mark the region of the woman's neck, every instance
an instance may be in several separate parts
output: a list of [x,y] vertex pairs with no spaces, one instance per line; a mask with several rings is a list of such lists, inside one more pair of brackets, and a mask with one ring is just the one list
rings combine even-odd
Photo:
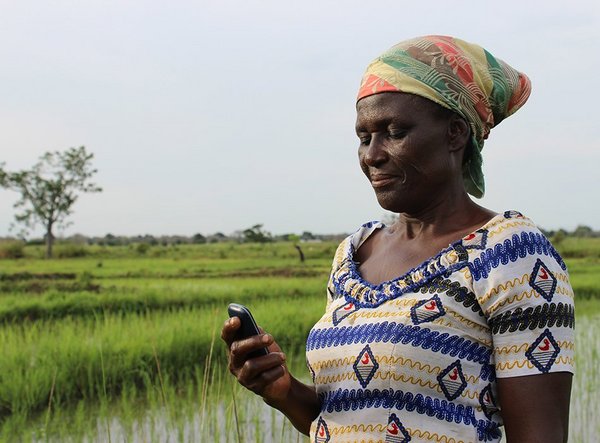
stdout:
[[448,194],[443,198],[433,201],[426,207],[411,213],[400,213],[398,219],[389,229],[390,234],[399,235],[407,239],[422,238],[432,238],[446,235],[467,229],[474,226],[482,225],[497,214],[473,202],[467,194],[463,193],[462,195]]

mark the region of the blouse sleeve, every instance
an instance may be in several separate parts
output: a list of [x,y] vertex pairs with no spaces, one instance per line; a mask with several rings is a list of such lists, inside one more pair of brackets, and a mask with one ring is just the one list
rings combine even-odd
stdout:
[[473,289],[490,327],[493,341],[491,363],[495,365],[496,376],[500,378],[564,371],[574,373],[574,298],[565,263],[547,239],[532,223],[527,227],[517,230],[505,229],[489,237],[489,243],[469,265],[473,282]]
[[329,312],[331,304],[337,297],[335,288],[333,282],[334,275],[341,265],[346,255],[346,252],[351,241],[353,237],[349,236],[342,241],[338,246],[335,254],[333,260],[330,274],[329,279],[327,285],[327,296],[326,311]]

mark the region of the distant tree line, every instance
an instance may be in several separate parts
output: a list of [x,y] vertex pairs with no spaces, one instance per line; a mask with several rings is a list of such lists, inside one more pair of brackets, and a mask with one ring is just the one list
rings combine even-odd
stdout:
[[[286,241],[295,243],[304,242],[339,241],[346,237],[347,233],[333,234],[315,234],[309,231],[304,231],[300,234],[288,233],[274,235],[264,229],[262,224],[257,224],[243,230],[238,230],[227,235],[221,232],[209,234],[197,233],[191,236],[177,235],[165,235],[155,236],[150,234],[130,236],[115,235],[111,233],[101,236],[87,236],[80,234],[57,238],[61,242],[84,245],[119,246],[144,243],[153,246],[159,246],[231,242],[240,243],[265,243]],[[543,233],[554,242],[559,243],[566,237],[589,238],[600,238],[600,231],[585,225],[579,225],[574,230],[570,231],[564,229],[552,230],[541,229]],[[36,238],[26,239],[22,237],[19,239],[28,245],[39,245],[46,244],[46,238]],[[13,237],[5,237],[0,240],[18,240]]]
[[595,230],[588,226],[584,225],[579,225],[572,231],[568,231],[563,229],[553,230],[542,230],[543,233],[557,246],[565,239],[568,237],[583,238],[596,238],[600,237],[600,231]]
[[[247,229],[235,231],[229,235],[219,232],[208,234],[197,233],[191,236],[177,235],[168,235],[156,236],[148,234],[144,235],[126,236],[116,235],[109,233],[103,236],[87,236],[80,234],[57,238],[60,242],[84,245],[119,246],[134,244],[146,244],[150,246],[160,246],[215,243],[229,242],[242,243],[263,243],[287,241],[296,243],[301,242],[340,241],[348,234],[323,235],[305,231],[300,234],[289,233],[274,235],[263,229],[263,224],[257,224]],[[28,245],[41,245],[46,244],[45,238],[36,238],[28,239],[20,238]],[[0,240],[17,240],[8,237]]]
[[560,235],[566,237],[568,236],[582,238],[589,238],[600,237],[600,231],[594,229],[588,226],[584,225],[579,225],[572,231],[568,231],[563,229],[555,230],[542,230],[547,237],[554,237]]

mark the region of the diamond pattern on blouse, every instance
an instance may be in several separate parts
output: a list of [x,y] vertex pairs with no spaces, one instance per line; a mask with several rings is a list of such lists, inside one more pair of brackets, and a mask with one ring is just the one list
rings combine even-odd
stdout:
[[389,417],[387,426],[386,431],[386,443],[407,443],[411,441],[411,437],[400,421],[396,414],[392,413]]
[[440,386],[445,395],[448,400],[453,400],[460,395],[467,385],[467,383],[462,370],[460,360],[457,360],[441,372],[437,377]]
[[411,309],[411,317],[415,325],[432,321],[442,316],[446,313],[440,298],[436,295],[426,300],[423,300],[414,305]]
[[357,311],[358,308],[356,306],[353,302],[349,302],[334,310],[332,317],[333,325],[337,326],[340,322],[351,314]]
[[525,353],[526,357],[543,373],[547,373],[554,363],[560,351],[560,347],[555,340],[549,329],[546,329],[531,345]]
[[553,274],[541,260],[538,258],[531,274],[529,285],[533,288],[543,297],[547,300],[551,301],[556,289],[557,283],[557,279]]
[[316,436],[315,441],[318,443],[326,443],[330,441],[330,435],[329,430],[326,423],[323,419],[324,418],[320,417],[318,422],[316,430]]
[[466,236],[462,240],[462,244],[465,249],[485,249],[487,243],[488,231],[487,229],[480,229]]
[[374,356],[369,345],[366,345],[361,351],[355,361],[353,368],[359,382],[363,388],[366,388],[369,383],[373,377],[379,367],[379,365]]
[[481,406],[484,413],[488,419],[491,419],[492,415],[499,410],[497,403],[492,391],[491,384],[488,384],[481,392],[479,396],[479,402]]

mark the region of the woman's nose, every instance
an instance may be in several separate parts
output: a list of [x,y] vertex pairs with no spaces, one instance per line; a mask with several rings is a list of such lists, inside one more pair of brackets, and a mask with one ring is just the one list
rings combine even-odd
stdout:
[[368,145],[365,145],[361,148],[363,149],[362,156],[362,161],[367,165],[371,167],[375,167],[380,165],[384,163],[387,159],[387,152],[385,148],[385,144],[382,139],[382,138],[376,135],[373,135],[370,140]]

